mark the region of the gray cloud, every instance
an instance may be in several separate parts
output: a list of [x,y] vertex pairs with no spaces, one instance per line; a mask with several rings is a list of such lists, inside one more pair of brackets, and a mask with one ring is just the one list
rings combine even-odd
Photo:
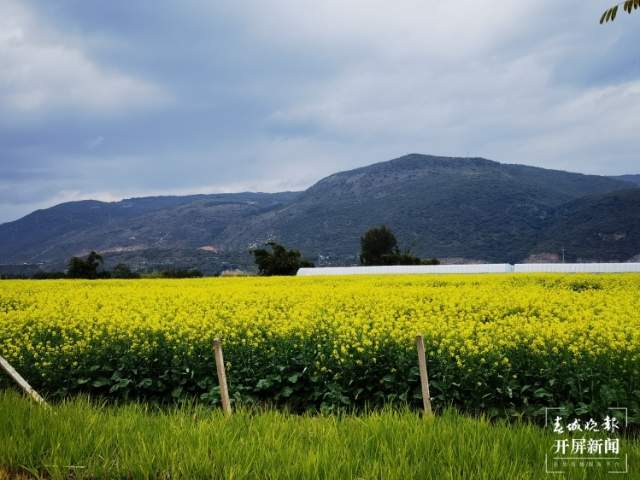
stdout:
[[53,2],[6,0],[0,9],[0,221],[11,220],[32,210],[66,200],[84,198],[112,199],[147,194],[245,190],[301,189],[327,174],[412,152],[489,157],[500,161],[603,174],[636,173],[638,140],[635,123],[640,113],[640,64],[631,48],[640,38],[634,15],[604,27],[596,24],[603,2],[582,0],[496,3],[488,0],[382,2],[378,0],[303,2],[292,0],[248,0],[237,2],[194,0],[162,4],[149,0],[134,2]]

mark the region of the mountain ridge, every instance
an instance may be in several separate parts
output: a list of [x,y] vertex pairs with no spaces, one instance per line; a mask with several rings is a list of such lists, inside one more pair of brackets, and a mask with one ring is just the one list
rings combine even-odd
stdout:
[[612,177],[610,178],[618,179],[624,181],[629,182],[636,185],[640,185],[640,174],[629,174],[625,175],[621,175]]
[[[0,263],[40,263],[45,268],[62,268],[66,258],[94,249],[105,252],[109,263],[125,259],[140,270],[171,262],[172,257],[186,265],[192,251],[192,266],[206,264],[204,270],[212,272],[231,266],[248,267],[252,261],[247,250],[270,239],[299,249],[322,264],[347,264],[356,262],[360,235],[373,225],[388,224],[396,233],[402,246],[422,256],[488,261],[515,262],[543,252],[545,246],[557,248],[548,231],[564,237],[571,234],[559,231],[557,225],[561,206],[592,197],[637,187],[632,181],[633,175],[613,178],[497,162],[479,157],[460,158],[410,154],[399,158],[328,175],[302,192],[213,194],[207,195],[138,197],[117,202],[80,201],[70,202],[34,212],[18,220],[0,225]],[[635,225],[633,210],[636,198],[632,194],[620,199],[624,216],[609,208],[610,228],[627,223]],[[639,255],[640,251],[633,234],[622,239],[614,250],[617,255]],[[598,246],[581,252],[586,258],[598,259]]]

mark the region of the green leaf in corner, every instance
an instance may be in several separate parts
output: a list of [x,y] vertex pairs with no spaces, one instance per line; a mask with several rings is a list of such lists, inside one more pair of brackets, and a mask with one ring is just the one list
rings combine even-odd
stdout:
[[607,15],[608,11],[605,11],[602,15],[602,16],[599,23],[602,24],[604,23]]

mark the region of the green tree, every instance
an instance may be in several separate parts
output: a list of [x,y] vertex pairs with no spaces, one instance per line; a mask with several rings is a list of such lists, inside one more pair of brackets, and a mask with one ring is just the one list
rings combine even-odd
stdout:
[[397,240],[395,236],[388,227],[384,226],[369,229],[360,240],[361,248],[360,261],[362,265],[384,265],[383,257],[393,255],[398,253]]
[[624,11],[630,14],[636,9],[640,8],[640,0],[626,0],[619,3],[606,10],[602,15],[600,20],[600,24],[606,23],[615,20],[620,7],[621,5]]
[[103,272],[99,272],[99,268],[103,265],[103,257],[94,251],[91,251],[89,255],[85,258],[75,257],[71,258],[68,263],[67,276],[70,278],[77,278],[94,279],[99,277],[97,276],[105,276]]
[[426,259],[422,260],[422,265],[440,265],[441,262],[436,258],[432,258],[430,259]]
[[131,279],[140,278],[140,275],[132,271],[129,266],[123,263],[118,263],[114,268],[111,273],[112,278]]
[[295,275],[299,268],[310,267],[315,267],[313,263],[303,259],[301,253],[297,250],[287,250],[285,247],[274,242],[268,242],[264,245],[271,247],[271,251],[264,249],[255,249],[251,251],[258,269],[259,275],[267,276],[280,275]]
[[196,278],[203,277],[203,273],[198,269],[176,268],[165,270],[160,273],[163,278],[174,278],[178,279],[183,278]]
[[422,260],[418,257],[412,255],[410,251],[406,251],[401,253],[399,252],[393,254],[389,256],[384,256],[382,261],[388,262],[384,264],[391,265],[419,265],[423,264]]
[[373,228],[367,231],[361,239],[361,249],[360,260],[361,264],[366,266],[397,265],[419,265],[423,264],[432,265],[439,264],[438,260],[434,259],[423,261],[418,257],[411,254],[410,250],[400,251],[396,237],[389,228],[383,225],[383,226]]

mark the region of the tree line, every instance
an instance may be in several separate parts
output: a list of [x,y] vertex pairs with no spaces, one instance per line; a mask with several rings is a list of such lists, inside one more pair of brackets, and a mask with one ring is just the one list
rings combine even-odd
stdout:
[[[129,266],[124,263],[119,263],[110,271],[104,269],[104,258],[93,250],[87,257],[73,257],[69,260],[66,274],[66,278],[89,279],[107,278],[126,279],[134,279],[141,278],[140,274],[131,270]],[[147,276],[154,276],[162,278],[194,278],[203,276],[201,271],[194,269],[185,269],[171,268]]]
[[[422,259],[412,254],[409,249],[400,250],[396,237],[388,227],[383,225],[368,230],[360,239],[360,248],[359,261],[362,266],[417,265],[436,265],[440,263],[436,258]],[[82,257],[74,256],[67,263],[67,268],[65,272],[51,272],[39,271],[29,276],[14,276],[6,275],[2,278],[63,279],[104,279],[108,278],[123,279],[134,279],[141,278],[141,274],[134,271],[124,263],[119,263],[111,270],[104,269],[104,259],[99,253],[92,251],[86,256]],[[296,249],[289,249],[275,242],[271,241],[264,244],[264,248],[258,248],[250,250],[257,268],[257,273],[262,276],[289,275],[295,275],[300,268],[306,268],[315,267],[314,263],[307,259]],[[202,277],[203,273],[199,270],[173,268],[145,275],[145,277],[170,278],[185,278]]]
[[[360,250],[359,259],[361,265],[366,266],[413,265],[437,265],[441,262],[435,258],[422,259],[412,254],[408,248],[402,252],[398,246],[398,242],[393,232],[385,225],[379,227],[371,228],[360,239]],[[272,241],[265,244],[270,250],[262,248],[252,250],[259,275],[267,276],[280,275],[295,275],[299,268],[309,268],[315,266],[312,262],[304,258],[300,252],[294,249],[290,250]]]
[[[1,279],[96,279],[138,279],[143,276],[139,273],[133,271],[126,263],[119,263],[111,270],[104,269],[104,258],[98,253],[92,250],[87,256],[83,257],[74,256],[67,263],[67,268],[65,272],[59,271],[50,272],[40,270],[30,275],[15,275],[5,274],[0,276]],[[187,269],[172,268],[143,275],[148,278],[191,278],[202,277],[203,273],[196,269]]]

